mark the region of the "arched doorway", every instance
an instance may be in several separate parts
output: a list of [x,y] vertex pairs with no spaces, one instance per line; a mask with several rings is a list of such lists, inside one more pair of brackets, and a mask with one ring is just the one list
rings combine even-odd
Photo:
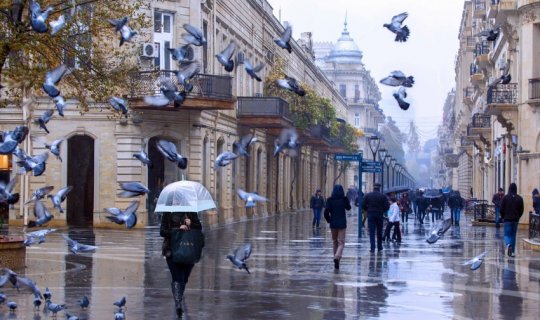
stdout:
[[74,186],[66,200],[67,224],[73,226],[87,227],[93,225],[94,199],[94,139],[86,135],[75,135],[68,139],[67,157],[68,161],[67,166],[67,185]]

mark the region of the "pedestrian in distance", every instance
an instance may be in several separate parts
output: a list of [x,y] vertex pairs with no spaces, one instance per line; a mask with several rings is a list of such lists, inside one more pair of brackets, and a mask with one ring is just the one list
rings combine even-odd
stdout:
[[517,231],[520,219],[524,211],[524,207],[523,198],[517,194],[517,186],[515,183],[511,183],[508,190],[508,194],[503,197],[501,204],[501,217],[504,222],[504,239],[506,244],[508,257],[515,257],[515,248]]
[[501,227],[500,226],[500,211],[502,199],[504,195],[504,190],[501,188],[499,188],[497,193],[494,194],[492,198],[492,203],[494,204],[495,208],[495,223],[497,228]]
[[424,197],[423,192],[420,192],[417,196],[416,198],[418,214],[418,219],[421,225],[423,225],[423,223],[429,203],[428,199]]
[[373,192],[368,193],[363,199],[362,208],[368,212],[368,225],[370,241],[370,252],[375,253],[375,236],[377,241],[377,248],[379,252],[383,250],[382,242],[383,224],[384,215],[389,209],[390,205],[388,199],[384,194],[380,192],[381,184],[375,184]]
[[390,233],[393,229],[394,233],[391,239],[397,241],[397,243],[401,243],[400,217],[400,210],[399,206],[395,197],[390,197],[390,205],[388,215],[388,221],[386,229],[383,237],[386,241],[390,241]]
[[532,193],[532,196],[534,213],[538,215],[539,213],[540,215],[540,194],[537,188],[535,188]]
[[320,189],[317,189],[315,194],[311,197],[310,203],[310,207],[313,211],[313,218],[312,227],[315,228],[320,228],[320,222],[322,209],[324,208],[325,202]]
[[177,213],[165,212],[162,216],[160,230],[160,236],[164,238],[162,248],[162,253],[165,258],[172,277],[172,281],[171,286],[175,304],[177,319],[181,319],[183,314],[183,308],[182,306],[184,293],[188,279],[195,264],[174,263],[172,256],[172,250],[171,241],[174,230],[179,230],[186,231],[190,229],[197,229],[202,230],[202,225],[196,212],[185,212]]
[[449,199],[448,201],[448,205],[451,211],[451,219],[453,219],[453,223],[455,226],[459,226],[461,210],[464,208],[464,201],[462,197],[461,198],[460,193],[459,191],[455,191]]
[[[364,193],[361,191],[359,191],[359,193],[355,200],[355,205],[356,207],[360,207],[359,202],[359,200],[364,198]],[[367,218],[367,212],[364,210],[362,210],[362,224],[363,228],[365,226],[365,222]]]
[[411,211],[411,205],[408,193],[403,193],[401,197],[398,202],[398,205],[402,216],[401,220],[403,223],[408,222],[408,216]]
[[333,243],[334,265],[335,269],[339,269],[343,251],[345,245],[346,229],[347,225],[346,216],[346,210],[351,210],[350,201],[345,195],[343,187],[338,184],[334,186],[331,197],[327,199],[324,214],[325,219],[330,225]]
[[350,185],[347,191],[346,196],[349,200],[350,201],[350,205],[352,206],[356,199],[358,195],[358,192],[355,186],[354,185]]

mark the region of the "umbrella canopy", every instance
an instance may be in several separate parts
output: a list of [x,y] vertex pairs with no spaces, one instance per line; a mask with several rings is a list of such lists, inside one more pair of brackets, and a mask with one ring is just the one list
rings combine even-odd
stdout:
[[386,194],[395,193],[399,193],[406,192],[410,190],[410,188],[406,186],[396,186],[384,190],[385,195]]
[[215,208],[216,206],[209,191],[204,186],[197,182],[191,181],[179,181],[167,185],[161,192],[159,196],[155,210],[155,212],[198,212]]
[[424,194],[423,195],[424,198],[435,198],[442,197],[443,195],[439,190],[433,189],[429,189],[431,190],[426,190]]

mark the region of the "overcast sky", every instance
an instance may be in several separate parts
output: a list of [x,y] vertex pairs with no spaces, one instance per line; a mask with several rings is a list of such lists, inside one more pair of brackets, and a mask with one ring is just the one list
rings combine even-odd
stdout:
[[[297,40],[301,32],[311,31],[315,41],[331,41],[335,43],[342,33],[346,10],[348,17],[348,29],[353,39],[363,53],[363,63],[377,82],[394,70],[401,70],[406,74],[415,76],[415,86],[408,90],[408,100],[411,104],[409,111],[401,111],[391,95],[395,88],[379,85],[383,99],[380,104],[386,114],[396,120],[401,130],[408,133],[408,123],[412,118],[416,121],[422,141],[435,137],[437,128],[442,118],[442,109],[448,92],[455,86],[454,63],[458,47],[458,35],[464,0],[458,0],[283,0],[268,0],[273,7],[275,16],[293,24],[293,36]],[[392,16],[406,11],[410,15],[405,21],[411,32],[409,40],[404,43],[395,42],[393,33],[382,27],[384,23],[390,22]]]

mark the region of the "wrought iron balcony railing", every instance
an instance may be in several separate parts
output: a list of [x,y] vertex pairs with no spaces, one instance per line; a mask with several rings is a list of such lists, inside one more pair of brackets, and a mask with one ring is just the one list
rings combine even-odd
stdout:
[[529,215],[529,239],[533,240],[540,241],[540,215],[530,212]]
[[[233,99],[232,90],[232,78],[229,76],[222,76],[206,74],[197,74],[190,82],[193,86],[193,90],[187,95],[193,97],[199,97],[213,99]],[[155,95],[160,93],[160,82],[162,78],[169,78],[177,86],[180,91],[184,89],[182,84],[178,84],[177,78],[172,70],[154,70],[150,71],[142,71],[130,73],[130,97],[133,98],[145,96]]]
[[291,120],[291,115],[289,105],[287,101],[279,97],[238,97],[238,109],[237,114],[240,116],[259,116],[282,117]]
[[491,126],[491,117],[488,115],[478,114],[474,114],[472,118],[472,124],[471,122],[472,128],[490,128]]
[[480,73],[481,71],[477,64],[475,63],[471,63],[470,66],[470,74],[471,76],[475,74]]
[[481,43],[477,43],[475,47],[474,54],[475,58],[476,57],[480,55],[484,55],[489,54],[490,50],[490,46],[488,41],[482,41]]
[[540,78],[532,78],[534,79],[529,79],[529,99],[540,99]]
[[508,84],[499,84],[494,87],[488,89],[487,96],[487,103],[490,104],[513,104],[513,105],[517,104],[518,92],[517,87],[517,83],[510,83]]

